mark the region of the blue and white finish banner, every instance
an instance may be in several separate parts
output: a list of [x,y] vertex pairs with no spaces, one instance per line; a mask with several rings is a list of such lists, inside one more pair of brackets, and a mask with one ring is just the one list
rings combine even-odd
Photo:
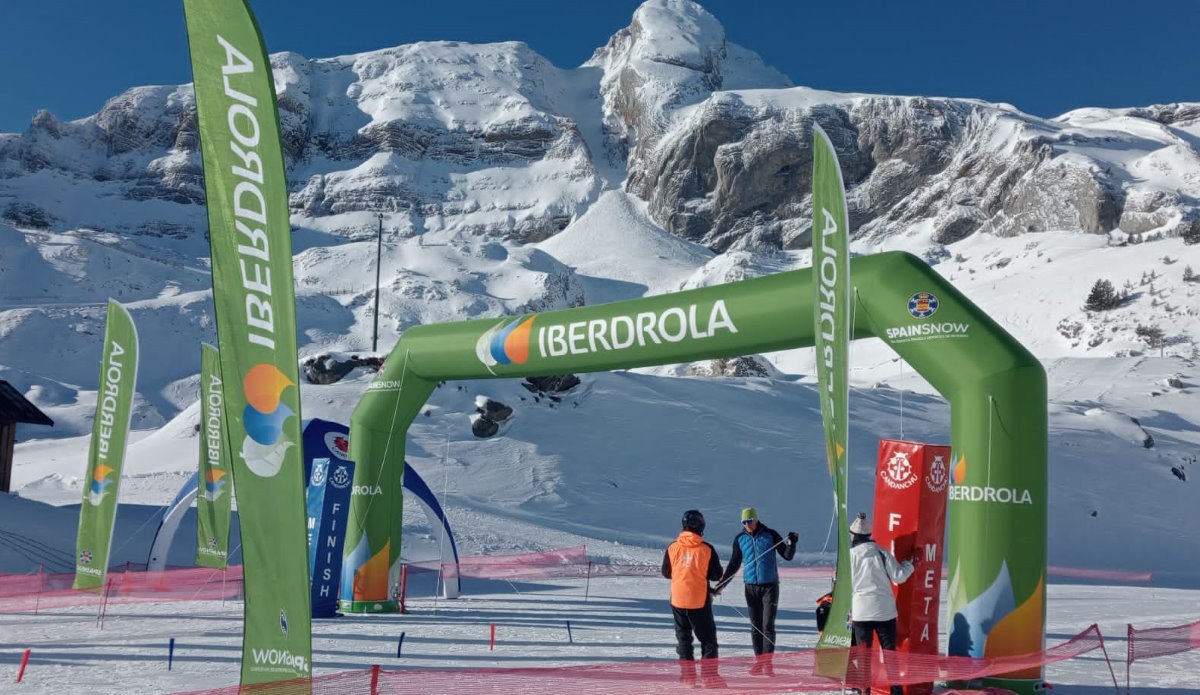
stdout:
[[313,617],[335,617],[337,608],[343,551],[355,465],[353,461],[315,457],[307,493],[307,506],[312,612]]

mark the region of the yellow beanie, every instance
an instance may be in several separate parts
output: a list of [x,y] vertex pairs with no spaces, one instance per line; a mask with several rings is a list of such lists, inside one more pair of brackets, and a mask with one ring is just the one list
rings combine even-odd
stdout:
[[741,519],[744,522],[749,520],[753,520],[758,521],[758,516],[756,510],[752,507],[747,507],[742,510]]

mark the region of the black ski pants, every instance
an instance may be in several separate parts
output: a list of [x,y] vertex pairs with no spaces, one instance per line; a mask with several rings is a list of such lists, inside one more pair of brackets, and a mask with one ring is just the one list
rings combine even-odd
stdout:
[[681,660],[694,660],[693,633],[700,643],[702,659],[718,658],[718,648],[716,628],[711,603],[707,602],[702,608],[685,609],[672,606],[677,644],[676,651]]
[[775,582],[768,584],[746,584],[744,588],[751,626],[752,645],[755,656],[774,652],[776,643],[776,619],[779,597],[779,583]]
[[[871,649],[873,645],[875,635],[878,635],[885,666],[891,681],[893,676],[892,665],[887,656],[887,651],[894,651],[896,647],[896,618],[885,621],[853,621],[853,636],[856,648],[851,651],[855,655],[852,669],[853,683],[848,673],[847,683],[859,688],[864,692],[868,692],[870,688],[872,657]],[[903,695],[903,687],[898,685],[890,685],[890,695]]]

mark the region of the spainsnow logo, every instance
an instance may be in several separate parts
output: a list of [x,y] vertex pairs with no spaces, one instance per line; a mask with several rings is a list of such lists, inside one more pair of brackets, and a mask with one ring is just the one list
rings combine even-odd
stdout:
[[336,456],[342,460],[348,460],[348,449],[349,443],[348,438],[344,434],[337,432],[327,432],[324,436],[323,440],[326,448]]
[[261,477],[274,477],[282,467],[287,451],[294,443],[282,435],[282,428],[286,419],[294,414],[281,400],[281,394],[289,386],[295,385],[273,364],[261,363],[251,368],[244,378],[243,389],[247,404],[243,412],[243,422],[247,435],[243,442],[241,455],[252,472]]
[[910,314],[915,318],[923,319],[928,318],[934,314],[939,309],[939,300],[935,295],[929,292],[918,292],[910,297],[907,307]]
[[214,502],[218,500],[221,494],[225,482],[222,478],[227,474],[222,470],[210,468],[206,474],[204,497],[208,502]]
[[87,549],[79,551],[79,562],[85,565],[89,565],[92,561],[93,555],[91,551]]
[[329,484],[338,489],[343,489],[350,484],[352,480],[347,468],[345,465],[339,465],[334,471],[329,480]]
[[478,340],[476,346],[476,356],[490,370],[495,365],[524,364],[529,358],[529,345],[535,314],[526,318],[517,318],[508,323],[500,322],[484,333]]
[[947,465],[942,455],[935,455],[933,460],[926,475],[926,484],[928,489],[935,494],[941,494],[945,489],[949,481],[949,474]]
[[88,502],[94,506],[98,506],[102,503],[107,487],[114,482],[108,477],[115,469],[106,465],[101,463],[97,463],[93,471],[88,497]]
[[911,487],[917,480],[917,475],[908,458],[908,453],[901,451],[895,451],[884,467],[882,477],[885,484],[894,489],[902,490]]

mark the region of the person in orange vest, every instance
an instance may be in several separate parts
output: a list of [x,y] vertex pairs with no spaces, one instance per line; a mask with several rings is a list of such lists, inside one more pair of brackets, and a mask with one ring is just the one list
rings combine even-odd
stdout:
[[700,644],[702,660],[718,658],[718,644],[709,583],[720,579],[723,574],[722,566],[713,546],[702,539],[706,521],[700,511],[692,509],[682,515],[682,530],[677,538],[665,551],[661,570],[664,577],[670,579],[670,597],[677,641],[676,651],[681,661],[694,661],[693,633]]

